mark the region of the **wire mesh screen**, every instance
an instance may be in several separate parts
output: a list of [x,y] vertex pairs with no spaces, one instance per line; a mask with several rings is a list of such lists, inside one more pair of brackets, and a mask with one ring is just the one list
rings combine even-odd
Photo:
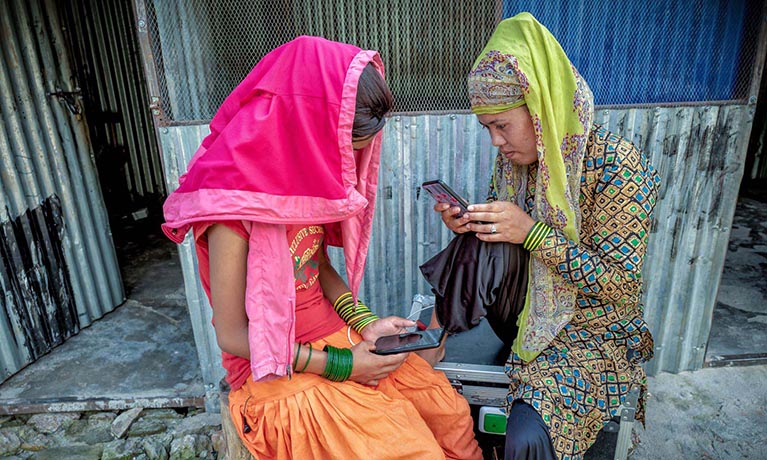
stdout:
[[[388,82],[395,96],[395,110],[399,112],[468,109],[465,76],[474,58],[484,46],[500,16],[501,4],[491,1],[466,2],[461,0],[341,0],[327,1],[305,0],[260,1],[224,0],[154,0],[148,7],[155,63],[160,77],[161,98],[165,117],[174,120],[209,120],[226,96],[247,74],[261,57],[274,48],[300,35],[315,35],[379,51],[385,63]],[[307,76],[311,75],[312,69],[307,69]]]
[[380,51],[387,68],[387,79],[395,95],[395,112],[460,112],[468,109],[465,79],[470,66],[501,17],[509,17],[521,11],[530,11],[552,31],[593,89],[597,104],[669,103],[744,99],[748,94],[763,0],[661,0],[653,2],[586,0],[544,1],[536,0],[251,0],[146,0],[155,62],[159,77],[160,96],[165,119],[180,121],[209,120],[226,96],[267,52],[299,35],[316,35]]

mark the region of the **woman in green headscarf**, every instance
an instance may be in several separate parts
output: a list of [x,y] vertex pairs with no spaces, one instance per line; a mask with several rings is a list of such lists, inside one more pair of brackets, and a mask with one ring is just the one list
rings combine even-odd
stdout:
[[455,217],[458,209],[442,203],[435,206],[448,228],[458,233],[473,231],[481,241],[520,243],[530,252],[529,281],[525,305],[518,321],[519,331],[506,365],[510,381],[506,450],[506,459],[580,459],[595,439],[599,430],[611,419],[632,387],[645,388],[645,375],[640,365],[652,357],[653,341],[643,317],[641,272],[659,178],[645,156],[633,144],[593,124],[593,93],[549,31],[527,12],[501,22],[475,63],[468,78],[471,107],[498,150],[487,203],[471,205],[462,218]]

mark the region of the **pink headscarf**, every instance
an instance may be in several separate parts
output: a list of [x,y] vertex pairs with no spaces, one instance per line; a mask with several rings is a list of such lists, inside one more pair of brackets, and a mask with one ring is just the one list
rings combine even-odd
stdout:
[[253,223],[249,246],[246,310],[248,314],[251,363],[254,379],[258,380],[270,374],[285,375],[290,372],[294,338],[295,285],[284,224],[326,224],[328,244],[344,247],[348,281],[355,299],[361,282],[372,226],[380,152],[380,134],[364,149],[353,151],[351,134],[355,110],[357,83],[364,67],[370,62],[383,76],[383,65],[378,53],[316,37],[301,36],[275,49],[264,57],[226,99],[210,123],[210,132],[191,160],[187,172],[179,179],[180,185],[165,201],[163,231],[173,241],[180,243],[195,221],[244,220]]

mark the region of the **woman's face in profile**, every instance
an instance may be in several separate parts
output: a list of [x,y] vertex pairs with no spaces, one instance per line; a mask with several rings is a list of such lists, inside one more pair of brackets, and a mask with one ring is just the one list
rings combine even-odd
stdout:
[[488,130],[493,145],[499,148],[500,152],[511,162],[518,165],[528,165],[538,161],[535,132],[531,117],[525,105],[495,114],[485,114],[477,115],[479,122]]

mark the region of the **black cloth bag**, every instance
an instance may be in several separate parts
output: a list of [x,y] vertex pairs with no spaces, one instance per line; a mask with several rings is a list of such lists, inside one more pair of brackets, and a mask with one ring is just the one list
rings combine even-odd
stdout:
[[506,344],[510,346],[516,337],[518,330],[517,319],[524,306],[527,287],[529,252],[520,245],[508,243],[490,243],[479,240],[474,233],[464,233],[453,238],[446,248],[419,267],[437,299],[435,306],[438,319],[449,333],[463,332],[479,324],[482,317],[486,317],[495,334]]

